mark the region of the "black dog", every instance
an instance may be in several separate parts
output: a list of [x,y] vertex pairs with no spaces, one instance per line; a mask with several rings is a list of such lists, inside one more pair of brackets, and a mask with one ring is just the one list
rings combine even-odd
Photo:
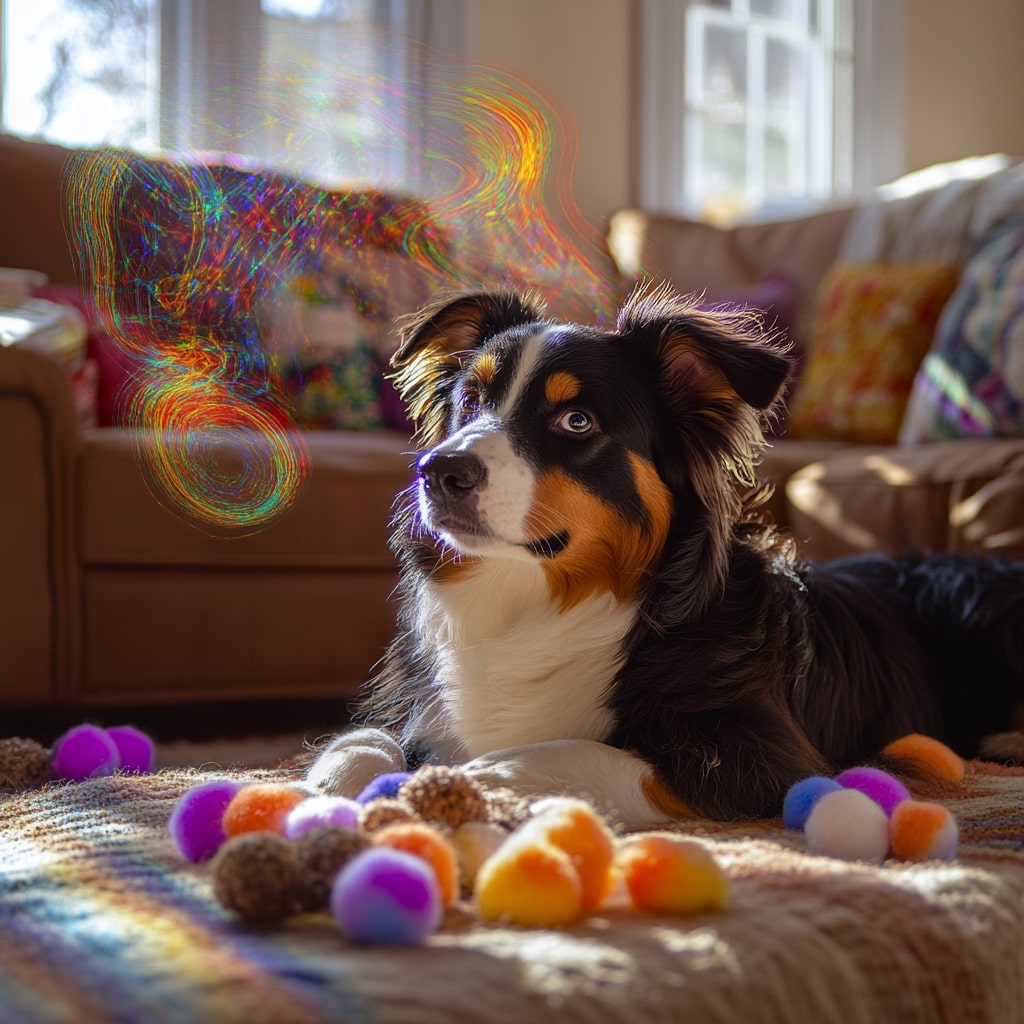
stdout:
[[354,788],[369,772],[404,766],[406,755],[459,764],[480,780],[535,794],[567,792],[596,799],[627,823],[644,823],[693,812],[723,819],[777,814],[789,785],[804,777],[871,759],[895,738],[915,731],[943,739],[963,754],[1017,758],[1024,750],[1013,720],[1024,702],[1024,567],[970,558],[858,558],[826,566],[801,565],[790,540],[763,521],[758,510],[767,494],[755,482],[765,417],[771,415],[790,372],[790,361],[750,317],[702,312],[664,288],[629,299],[612,331],[548,321],[538,303],[509,293],[471,295],[436,304],[407,321],[395,363],[399,385],[419,425],[424,447],[414,487],[403,496],[394,539],[403,579],[400,630],[364,702],[367,720],[398,738],[365,729],[337,739],[312,767],[310,779],[333,792]]

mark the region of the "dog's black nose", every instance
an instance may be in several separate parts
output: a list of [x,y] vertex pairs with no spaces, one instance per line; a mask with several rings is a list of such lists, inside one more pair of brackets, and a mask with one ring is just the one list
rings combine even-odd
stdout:
[[438,491],[450,500],[458,500],[467,496],[483,482],[486,476],[486,468],[483,462],[476,456],[464,453],[449,453],[431,452],[422,457],[417,466],[417,471],[429,489]]

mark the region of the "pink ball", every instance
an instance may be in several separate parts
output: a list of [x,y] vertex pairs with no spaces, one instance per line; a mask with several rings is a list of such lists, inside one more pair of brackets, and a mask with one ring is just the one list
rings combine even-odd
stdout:
[[117,747],[120,757],[120,766],[122,771],[135,774],[147,774],[152,771],[155,755],[155,746],[153,741],[148,735],[129,725],[108,727],[107,734]]
[[51,758],[51,768],[56,777],[76,781],[111,775],[121,767],[120,753],[117,746],[104,729],[88,724],[83,724],[72,728],[55,742]]
[[870,798],[884,810],[887,816],[891,816],[893,809],[904,800],[910,799],[911,794],[904,784],[894,776],[882,770],[868,766],[861,766],[846,770],[836,777],[836,781],[844,788],[858,790]]
[[355,942],[368,945],[414,945],[422,943],[440,924],[443,914],[441,892],[434,872],[426,862],[411,854],[385,846],[374,846],[358,854],[341,869],[332,886],[331,910],[344,932]]
[[343,797],[315,796],[304,800],[289,811],[284,824],[284,834],[286,838],[293,839],[315,827],[329,825],[352,829],[357,829],[360,807],[356,801]]
[[242,786],[242,782],[226,779],[216,779],[196,786],[189,790],[180,798],[173,811],[168,825],[171,838],[179,854],[192,863],[197,863],[212,858],[227,838],[222,822],[225,810]]

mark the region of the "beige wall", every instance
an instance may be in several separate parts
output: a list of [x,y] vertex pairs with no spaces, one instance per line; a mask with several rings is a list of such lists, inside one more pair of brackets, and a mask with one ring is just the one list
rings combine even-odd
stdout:
[[942,160],[998,151],[1024,156],[1024,0],[907,0],[906,135],[906,169],[914,170]]
[[[471,61],[499,64],[522,78],[571,116],[578,129],[579,151],[574,180],[576,199],[584,213],[599,223],[611,212],[636,201],[634,89],[636,77],[635,31],[637,0],[468,0],[467,55]],[[911,171],[937,161],[996,151],[1024,155],[1024,0],[906,0],[905,124],[906,128],[905,167]]]
[[570,117],[577,127],[579,149],[574,178],[576,201],[585,215],[599,222],[614,210],[630,203],[633,196],[632,114],[633,96],[632,0],[469,0],[466,46],[469,60],[501,65],[524,80]]

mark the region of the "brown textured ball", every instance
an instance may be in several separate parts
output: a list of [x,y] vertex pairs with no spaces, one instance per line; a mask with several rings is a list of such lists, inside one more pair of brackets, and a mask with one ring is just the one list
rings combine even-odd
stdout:
[[248,923],[269,924],[279,921],[298,910],[300,905],[301,868],[294,847],[284,837],[268,832],[250,832],[232,838],[221,847],[213,861],[213,892],[220,903]]
[[0,740],[0,788],[20,787],[29,785],[41,779],[47,774],[49,767],[49,752],[40,744],[34,740],[21,738],[8,738]]
[[360,829],[365,832],[372,833],[388,825],[403,822],[420,820],[417,814],[403,801],[391,798],[378,798],[367,803],[360,811],[358,823]]
[[488,816],[487,803],[482,788],[458,768],[431,765],[421,768],[404,783],[398,791],[398,799],[406,803],[426,822],[443,824],[453,831],[468,821],[486,821]]
[[511,789],[502,788],[487,792],[485,796],[487,807],[486,821],[500,826],[510,831],[514,830],[530,817],[530,801],[517,794]]
[[298,860],[301,880],[299,897],[302,909],[306,911],[324,910],[328,907],[331,887],[338,872],[353,856],[371,845],[370,838],[358,831],[337,826],[324,825],[313,828],[293,840],[293,846]]

